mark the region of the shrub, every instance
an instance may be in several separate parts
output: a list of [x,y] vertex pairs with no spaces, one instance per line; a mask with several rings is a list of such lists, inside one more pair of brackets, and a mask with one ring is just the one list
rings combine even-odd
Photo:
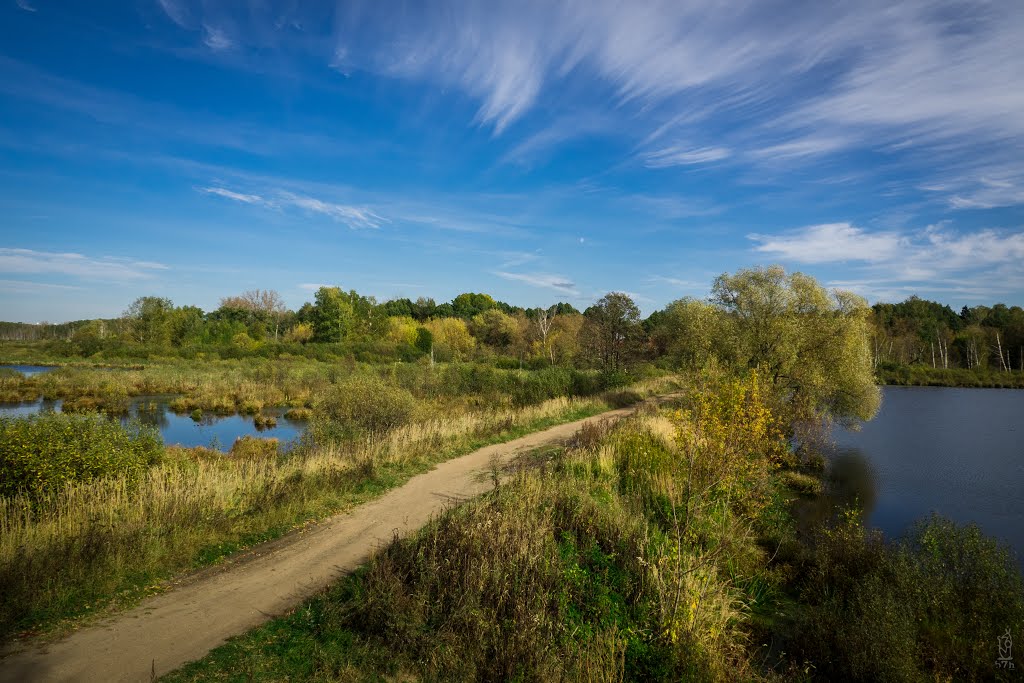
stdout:
[[278,452],[279,440],[275,438],[260,438],[248,436],[241,436],[236,439],[230,450],[231,456],[240,459],[264,459],[277,457]]
[[801,495],[808,496],[816,496],[821,494],[823,490],[823,485],[821,479],[805,473],[793,470],[787,470],[782,473],[782,480],[785,486]]
[[908,537],[897,545],[887,546],[877,532],[865,530],[856,514],[849,513],[841,524],[822,533],[818,541],[814,568],[810,571],[801,597],[808,606],[799,618],[792,646],[799,655],[813,662],[822,676],[850,680],[988,680],[1000,674],[994,667],[997,637],[1008,629],[1018,634],[1024,626],[1024,582],[1009,552],[972,525],[962,526],[935,516],[919,523]]
[[98,415],[80,415],[45,412],[37,415],[0,419],[0,494],[9,496],[22,491],[35,495],[62,488],[66,483],[116,475],[135,476],[162,458],[163,449],[158,430],[133,420],[125,425]]
[[309,428],[315,441],[319,442],[351,438],[364,435],[385,433],[410,421],[415,410],[415,400],[410,392],[373,376],[352,376],[345,379],[326,393],[314,406]]

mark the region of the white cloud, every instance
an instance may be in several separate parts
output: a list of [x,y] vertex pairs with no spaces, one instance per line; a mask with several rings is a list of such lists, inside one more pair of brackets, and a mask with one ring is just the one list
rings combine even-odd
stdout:
[[168,266],[154,262],[111,257],[95,258],[76,253],[49,252],[12,248],[0,248],[0,273],[53,274],[92,279],[114,281],[137,280],[151,277],[158,271],[168,270]]
[[201,192],[215,195],[245,203],[254,204],[262,204],[267,202],[259,195],[241,193],[218,187],[203,187],[197,189]]
[[319,199],[297,195],[287,192],[281,192],[278,201],[283,204],[294,206],[308,211],[325,215],[352,228],[377,228],[386,220],[366,207],[360,207],[324,201]]
[[30,4],[27,0],[16,0],[17,6],[21,9],[28,12],[35,12],[38,10]]
[[579,293],[574,282],[563,276],[540,273],[514,273],[502,271],[496,271],[495,274],[507,280],[523,282],[532,286],[537,287],[551,289],[572,296],[579,296]]
[[957,234],[937,226],[931,226],[922,233],[924,242],[916,258],[934,269],[944,270],[984,268],[999,264],[1014,264],[1024,269],[1024,232],[1002,232],[990,229],[964,234]]
[[269,197],[264,195],[239,192],[221,187],[212,186],[195,188],[200,192],[214,195],[246,204],[259,205],[273,209],[294,208],[327,216],[352,228],[377,228],[387,220],[368,208],[327,201],[282,190],[273,191]]
[[648,152],[644,155],[645,159],[644,164],[650,168],[664,168],[676,166],[682,166],[708,163],[728,158],[732,154],[729,149],[722,147],[689,148],[679,145],[674,145]]
[[750,150],[750,156],[756,159],[772,161],[786,161],[836,152],[850,146],[852,141],[848,138],[813,135],[809,135],[804,137]]
[[822,263],[852,261],[880,262],[893,259],[901,254],[904,239],[896,233],[870,233],[848,223],[834,223],[808,226],[796,231],[780,235],[748,235],[749,239],[757,242],[756,251],[798,263]]
[[987,209],[1024,204],[1024,169],[1017,173],[986,175],[976,178],[958,178],[953,185],[945,187],[940,186],[933,188],[938,191],[945,191],[948,196],[949,206],[954,209]]
[[967,232],[957,232],[944,225],[935,225],[916,231],[871,233],[846,223],[807,227],[779,236],[750,235],[750,239],[759,243],[754,250],[790,262],[804,264],[818,264],[850,262],[851,275],[830,281],[830,286],[850,289],[870,298],[885,300],[901,299],[922,291],[947,292],[980,300],[1020,290],[1024,285],[1024,231],[1004,231],[989,229]]

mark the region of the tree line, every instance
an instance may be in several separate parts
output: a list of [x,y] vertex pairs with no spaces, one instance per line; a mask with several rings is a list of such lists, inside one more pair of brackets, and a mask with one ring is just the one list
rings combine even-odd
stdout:
[[950,306],[912,296],[900,304],[878,303],[873,306],[871,333],[873,362],[876,367],[888,365],[925,365],[934,368],[988,369],[1001,371],[1024,370],[1024,308],[999,303],[992,306],[964,306],[957,314]]
[[[79,356],[185,355],[205,351],[229,356],[278,352],[285,346],[333,345],[335,351],[371,360],[409,360],[430,356],[439,361],[469,359],[485,355],[503,356],[520,362],[587,365],[619,370],[639,360],[666,360],[682,366],[699,366],[713,356],[736,360],[747,352],[738,352],[723,327],[722,311],[735,304],[737,294],[730,291],[727,275],[716,281],[711,299],[681,299],[643,319],[634,301],[626,294],[610,293],[583,312],[562,301],[546,308],[522,308],[481,293],[462,293],[449,302],[438,303],[429,298],[380,301],[340,287],[321,287],[311,301],[292,311],[274,290],[252,290],[222,299],[218,308],[207,313],[195,306],[177,306],[167,298],[148,296],[136,299],[120,318],[33,324],[0,322],[0,340],[59,342],[58,352]],[[900,303],[878,303],[865,311],[873,368],[922,365],[937,368],[1024,370],[1024,308],[1004,305],[963,307],[958,314],[949,306],[913,296]],[[757,287],[765,291],[772,268],[740,272],[762,274]],[[767,331],[757,328],[750,333],[764,336]]]
[[581,312],[565,302],[533,310],[512,306],[486,294],[464,293],[441,305],[430,299],[378,301],[355,291],[326,286],[296,311],[289,310],[275,291],[255,290],[222,299],[217,309],[207,313],[194,306],[176,306],[169,299],[149,296],[136,299],[119,319],[83,321],[66,326],[66,337],[46,343],[50,354],[96,359],[164,357],[205,358],[304,356],[326,360],[351,358],[365,363],[483,361],[505,368],[569,367],[627,374],[644,362],[671,369],[702,368],[709,364],[760,369],[785,396],[791,409],[808,417],[824,413],[842,419],[866,419],[877,407],[870,339],[876,316],[863,299],[847,292],[826,290],[811,277],[775,266],[745,270],[717,277],[708,300],[683,298],[644,319],[630,295],[612,291]]

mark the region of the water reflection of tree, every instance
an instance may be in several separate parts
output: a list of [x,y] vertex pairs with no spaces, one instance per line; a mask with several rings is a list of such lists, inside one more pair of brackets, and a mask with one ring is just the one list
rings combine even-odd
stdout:
[[837,513],[847,509],[859,509],[861,521],[868,522],[877,502],[878,493],[877,476],[868,459],[858,448],[842,448],[832,454],[828,462],[824,484],[825,490],[821,496],[812,500],[801,500],[793,507],[799,530],[809,531],[834,519]]
[[144,424],[155,427],[163,431],[169,426],[169,419],[167,415],[168,409],[166,402],[141,400],[135,403],[133,412],[135,417]]

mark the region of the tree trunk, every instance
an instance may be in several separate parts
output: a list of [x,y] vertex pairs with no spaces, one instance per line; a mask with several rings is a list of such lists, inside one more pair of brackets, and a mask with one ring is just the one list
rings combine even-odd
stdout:
[[1004,370],[1008,371],[1008,367],[1002,354],[1001,342],[1000,337],[998,331],[996,333],[997,347],[997,351],[999,355],[1000,360],[1000,364]]

